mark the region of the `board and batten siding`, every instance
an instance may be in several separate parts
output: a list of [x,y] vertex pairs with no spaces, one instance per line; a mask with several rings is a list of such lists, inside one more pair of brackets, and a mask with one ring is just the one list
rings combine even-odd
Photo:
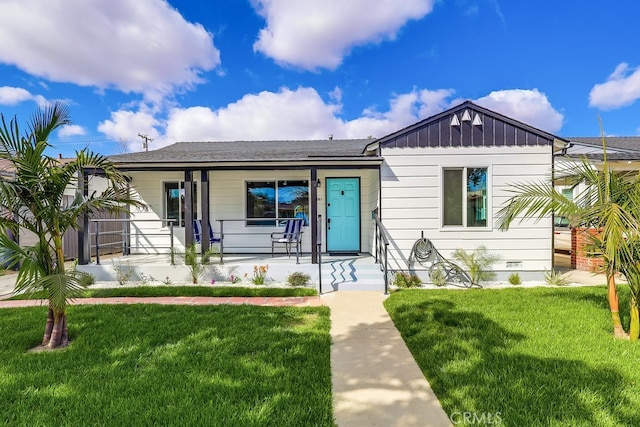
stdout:
[[[431,240],[442,255],[451,259],[452,252],[459,247],[469,252],[481,245],[485,245],[489,251],[501,255],[501,261],[492,267],[498,272],[538,272],[551,268],[552,256],[552,223],[550,218],[539,221],[514,222],[508,231],[498,231],[495,215],[511,195],[507,192],[513,183],[549,180],[551,171],[552,149],[551,145],[517,146],[486,147],[476,146],[436,147],[384,147],[382,152],[385,162],[381,171],[381,201],[383,222],[392,240],[390,260],[394,269],[407,269],[410,252],[415,241],[421,237],[421,232]],[[444,168],[483,167],[488,168],[488,197],[487,228],[442,227],[442,177]]]

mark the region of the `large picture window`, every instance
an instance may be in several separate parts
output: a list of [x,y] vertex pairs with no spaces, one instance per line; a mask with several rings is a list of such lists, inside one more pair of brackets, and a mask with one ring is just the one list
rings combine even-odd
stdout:
[[248,225],[272,225],[277,224],[288,218],[302,218],[305,220],[304,225],[308,225],[309,203],[309,185],[307,180],[280,180],[276,181],[246,181],[247,196],[246,203],[246,218],[272,218],[275,220],[250,221]]
[[449,226],[482,227],[487,227],[487,168],[448,168],[443,171],[443,226]]
[[[164,218],[169,219],[175,219],[174,225],[184,227],[185,225],[185,182],[164,182],[164,205],[165,213]],[[194,181],[193,186],[193,202],[192,211],[195,219],[197,211],[197,197],[196,184]]]

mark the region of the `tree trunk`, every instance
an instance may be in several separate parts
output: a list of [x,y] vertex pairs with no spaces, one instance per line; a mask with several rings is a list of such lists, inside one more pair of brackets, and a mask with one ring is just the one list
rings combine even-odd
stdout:
[[607,271],[608,291],[608,300],[612,317],[614,333],[615,338],[628,338],[628,336],[625,332],[622,326],[619,313],[619,304],[617,290],[615,283],[614,273]]
[[638,296],[632,293],[630,296],[630,320],[629,339],[632,341],[637,341],[639,337],[640,329],[640,315],[638,303]]
[[50,341],[54,323],[54,319],[53,308],[49,306],[48,312],[42,344],[43,346],[48,345],[49,341]]
[[[68,344],[68,333],[66,316],[66,312],[49,308],[49,316],[53,318],[51,329],[48,333],[48,335],[46,330],[42,345],[51,349],[61,347],[66,347]],[[50,320],[48,317],[47,322],[47,331],[48,329]]]

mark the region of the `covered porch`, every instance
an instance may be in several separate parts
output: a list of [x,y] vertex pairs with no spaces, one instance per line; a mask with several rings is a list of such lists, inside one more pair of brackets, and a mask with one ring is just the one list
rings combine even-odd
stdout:
[[[364,149],[371,140],[277,141],[177,143],[154,151],[117,155],[110,159],[128,176],[134,192],[146,206],[129,212],[125,254],[153,254],[168,253],[171,248],[182,250],[197,243],[193,221],[198,221],[202,228],[199,249],[204,254],[215,240],[220,240],[223,254],[266,253],[271,249],[271,233],[282,231],[287,219],[304,218],[301,252],[311,256],[311,263],[317,263],[319,253],[332,254],[372,253],[374,245],[374,226],[371,212],[379,207],[380,169],[383,160],[376,152]],[[81,225],[79,241],[80,251],[79,264],[88,264],[92,241],[87,220]],[[86,170],[87,175],[95,172]]]

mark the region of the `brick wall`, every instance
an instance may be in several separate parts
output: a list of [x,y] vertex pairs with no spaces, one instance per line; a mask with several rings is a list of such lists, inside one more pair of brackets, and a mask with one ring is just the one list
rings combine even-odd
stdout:
[[573,269],[585,271],[596,272],[603,267],[603,260],[598,257],[587,257],[584,251],[584,247],[588,244],[590,235],[595,235],[598,230],[591,228],[573,228],[571,234],[571,265]]

